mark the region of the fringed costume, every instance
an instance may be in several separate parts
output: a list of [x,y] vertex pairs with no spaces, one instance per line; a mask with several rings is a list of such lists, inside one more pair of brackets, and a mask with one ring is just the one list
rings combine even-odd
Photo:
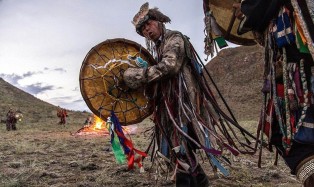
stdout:
[[265,51],[264,86],[262,90],[264,98],[263,112],[261,116],[260,130],[268,136],[269,150],[274,145],[291,170],[291,173],[296,175],[305,186],[314,186],[314,99],[313,95],[314,89],[314,45],[313,41],[314,37],[313,23],[314,17],[313,1],[307,0],[296,1],[296,0],[287,1],[277,0],[270,1],[256,0],[243,0],[241,6],[241,10],[249,21],[247,23],[255,33],[260,44],[264,45]]
[[[234,155],[238,155],[239,152],[244,153],[254,152],[254,148],[250,147],[247,142],[249,142],[245,135],[252,136],[244,129],[239,126],[235,119],[231,117],[222,110],[214,96],[215,89],[210,87],[205,77],[205,70],[193,47],[186,37],[182,33],[165,29],[163,24],[162,36],[155,43],[153,54],[156,54],[156,58],[157,64],[146,68],[130,68],[125,71],[124,76],[125,83],[130,87],[135,89],[141,86],[147,87],[154,104],[154,111],[153,115],[155,126],[154,137],[149,150],[152,156],[153,161],[159,157],[164,158],[177,178],[177,186],[186,185],[208,186],[207,176],[202,169],[196,155],[197,150],[203,150],[214,168],[218,168],[223,174],[228,175],[228,171],[221,163],[230,152]],[[138,16],[141,12],[145,12],[142,7],[137,16],[141,21],[136,20],[137,17],[133,21],[137,27],[137,32],[142,35],[139,24],[144,19],[149,19],[158,20],[162,23],[171,21],[168,19],[160,19],[149,13],[150,9],[142,16]]]

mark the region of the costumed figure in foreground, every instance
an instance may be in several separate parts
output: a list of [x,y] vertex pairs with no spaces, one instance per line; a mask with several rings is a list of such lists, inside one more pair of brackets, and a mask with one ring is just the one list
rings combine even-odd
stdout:
[[8,131],[13,130],[17,130],[16,125],[17,121],[21,121],[21,120],[23,116],[21,112],[19,111],[14,111],[13,109],[9,109],[9,110],[6,116],[6,128]]
[[314,64],[313,60],[314,54],[314,1],[310,0],[274,0],[270,1],[260,0],[244,0],[239,4],[233,4],[236,9],[236,16],[242,20],[237,34],[242,34],[252,30],[258,42],[265,47],[265,51],[264,86],[262,90],[264,97],[259,129],[261,132],[260,138],[263,139],[263,132],[268,136],[269,149],[272,150],[272,146],[276,147],[277,154],[280,154],[291,171],[305,186],[314,186],[314,99],[313,95],[314,91]]
[[61,118],[59,119],[61,120],[57,123],[60,125],[65,125],[66,123],[66,117],[68,117],[67,110],[63,108],[59,107],[58,106],[57,113],[57,117]]
[[215,89],[212,89],[205,78],[205,71],[209,75],[203,64],[186,36],[180,32],[166,29],[164,24],[170,22],[170,18],[160,12],[157,8],[149,9],[148,2],[141,6],[140,10],[134,17],[132,22],[134,25],[138,34],[146,38],[152,53],[158,63],[151,66],[139,68],[129,68],[124,72],[123,77],[125,84],[132,89],[137,89],[141,87],[149,88],[153,104],[153,118],[155,125],[154,138],[147,152],[151,153],[153,164],[158,157],[164,158],[173,173],[172,179],[176,179],[176,186],[209,186],[209,181],[198,160],[197,150],[203,150],[210,162],[213,168],[217,168],[225,175],[229,174],[228,170],[223,166],[228,163],[225,158],[230,152],[234,155],[241,153],[254,153],[254,148],[250,147],[247,136],[254,137],[238,124],[231,114],[227,114],[222,110],[214,96]]

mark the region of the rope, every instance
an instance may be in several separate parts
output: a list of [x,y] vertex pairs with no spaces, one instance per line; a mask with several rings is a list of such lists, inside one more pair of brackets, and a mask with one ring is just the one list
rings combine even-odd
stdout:
[[[224,117],[240,130],[241,132],[244,136],[246,138],[245,134],[256,140],[256,137],[252,135],[252,134],[242,127],[240,126],[232,112],[229,106],[219,90],[216,84],[211,76],[208,71],[204,64],[197,53],[196,52],[193,46],[190,44],[191,47],[194,53],[201,64],[207,75],[210,79],[212,83],[218,94],[222,100],[232,118],[231,120],[223,111],[221,111],[217,105],[217,103],[213,100],[210,101],[213,103],[214,108],[219,110],[220,114]],[[246,140],[248,141],[247,138]]]
[[[283,48],[283,73],[284,91],[284,97],[285,103],[284,101],[285,106],[285,110],[286,124],[285,122],[286,130],[286,136],[285,138],[287,142],[285,143],[290,144],[291,138],[291,131],[290,114],[290,109],[289,104],[288,91],[289,87],[288,82],[289,78],[288,76],[287,59],[286,50],[287,49]],[[290,148],[290,145],[289,146]]]
[[300,71],[302,84],[303,92],[304,101],[303,103],[303,107],[300,119],[299,120],[297,125],[296,132],[297,133],[305,118],[307,109],[308,109],[308,94],[309,92],[307,88],[307,84],[306,77],[304,69],[304,61],[305,60],[301,59],[300,64]]

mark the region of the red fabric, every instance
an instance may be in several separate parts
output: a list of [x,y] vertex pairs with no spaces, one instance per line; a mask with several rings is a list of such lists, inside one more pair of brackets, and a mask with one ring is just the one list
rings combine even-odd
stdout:
[[283,98],[284,98],[284,85],[282,84],[277,84],[276,88],[277,86],[277,96]]
[[265,123],[263,131],[269,139],[271,131],[271,125],[272,121],[267,121],[267,118],[271,119],[273,117],[273,113],[274,109],[273,101],[274,100],[270,99],[268,101],[266,110]]
[[[313,94],[312,92],[308,92],[307,96],[308,100],[308,103],[306,104],[310,104],[311,98]],[[304,101],[303,92],[301,97],[299,97],[300,103],[304,103]]]
[[133,169],[134,165],[134,162],[139,164],[139,166],[141,165],[140,163],[141,159],[136,159],[135,161],[135,153],[139,154],[140,155],[142,156],[139,158],[146,157],[147,157],[147,153],[146,153],[135,148],[134,147],[132,141],[126,138],[124,134],[118,131],[116,131],[117,135],[121,138],[123,139],[125,144],[130,150],[129,154],[127,158],[128,162],[128,168],[129,170]]
[[290,115],[290,124],[292,124],[291,127],[291,132],[294,133],[296,132],[296,125],[295,116],[294,115]]
[[[284,85],[282,84],[277,84],[277,96],[281,98],[284,98]],[[304,92],[302,90],[300,91],[298,91],[298,95],[300,103],[304,103],[304,96],[303,98]],[[313,93],[309,91],[307,95],[308,101],[309,103],[311,100],[311,96],[312,98]]]

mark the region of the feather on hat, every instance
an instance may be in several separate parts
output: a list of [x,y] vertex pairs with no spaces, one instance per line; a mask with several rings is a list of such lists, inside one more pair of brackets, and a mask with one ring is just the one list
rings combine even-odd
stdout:
[[141,28],[144,24],[147,21],[151,19],[151,20],[155,20],[160,22],[163,23],[170,23],[171,19],[167,16],[160,12],[158,8],[149,9],[149,3],[147,2],[141,6],[139,11],[138,12],[134,17],[132,22],[136,29],[136,32],[142,36],[143,36],[141,29]]

